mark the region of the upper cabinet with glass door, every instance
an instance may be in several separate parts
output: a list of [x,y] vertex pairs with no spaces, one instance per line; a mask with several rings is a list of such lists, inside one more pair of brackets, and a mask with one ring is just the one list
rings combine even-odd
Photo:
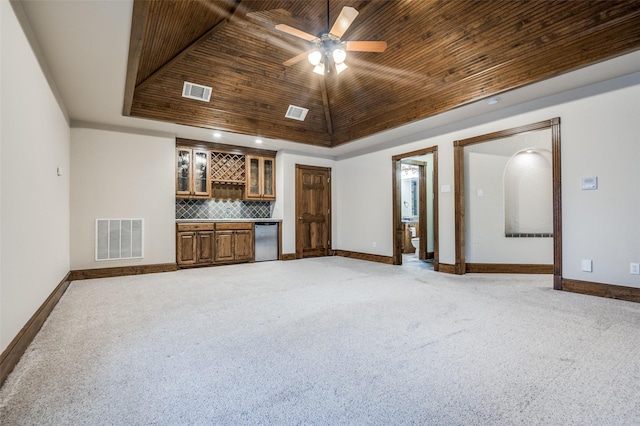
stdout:
[[176,195],[180,197],[207,197],[211,196],[209,151],[189,148],[184,148],[178,147],[176,150]]
[[275,158],[271,157],[256,156],[252,155],[246,155],[246,176],[247,180],[246,187],[246,199],[271,200],[275,200]]

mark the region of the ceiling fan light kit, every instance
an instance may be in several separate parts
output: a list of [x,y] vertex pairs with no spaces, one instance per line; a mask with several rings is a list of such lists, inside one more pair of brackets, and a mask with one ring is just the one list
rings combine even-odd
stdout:
[[[383,41],[342,41],[341,38],[358,15],[358,11],[352,7],[345,6],[329,31],[318,36],[314,36],[285,24],[279,24],[274,27],[278,30],[315,44],[312,50],[285,61],[282,65],[289,66],[296,64],[306,56],[313,68],[314,73],[324,75],[334,70],[337,75],[349,67],[345,63],[347,51],[374,52],[382,52],[387,48],[387,43]],[[329,14],[329,3],[327,0],[327,25],[330,21]]]

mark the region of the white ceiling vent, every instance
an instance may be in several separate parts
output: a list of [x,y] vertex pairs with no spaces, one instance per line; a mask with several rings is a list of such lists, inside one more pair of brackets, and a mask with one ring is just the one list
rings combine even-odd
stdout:
[[209,102],[210,100],[212,89],[211,87],[204,86],[184,81],[182,96],[187,98]]
[[288,109],[285,115],[286,118],[289,118],[301,121],[305,121],[304,120],[309,110],[308,109],[292,105],[289,105]]

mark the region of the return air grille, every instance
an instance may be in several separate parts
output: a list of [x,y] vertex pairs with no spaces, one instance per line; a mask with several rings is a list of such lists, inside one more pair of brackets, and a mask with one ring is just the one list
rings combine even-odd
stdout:
[[143,258],[143,240],[144,224],[143,219],[96,219],[96,261],[123,259]]
[[188,82],[184,82],[182,96],[188,98],[202,101],[209,102],[211,97],[212,89],[211,87],[204,86]]
[[289,105],[287,112],[285,115],[286,118],[289,118],[301,121],[304,121],[309,110],[308,109],[292,105]]

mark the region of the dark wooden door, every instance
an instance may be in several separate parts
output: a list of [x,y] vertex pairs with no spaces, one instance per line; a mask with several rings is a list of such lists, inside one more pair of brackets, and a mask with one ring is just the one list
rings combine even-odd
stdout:
[[253,243],[254,239],[253,235],[253,231],[249,230],[239,230],[235,231],[234,242],[234,260],[238,261],[243,260],[248,261],[253,260]]
[[327,256],[331,249],[330,237],[331,233],[331,214],[330,210],[331,202],[331,192],[330,187],[331,169],[311,166],[296,165],[296,258]]
[[214,243],[214,231],[201,231],[197,233],[197,250],[198,254],[197,258],[199,263],[212,263],[214,260],[213,256],[214,250],[213,251]]
[[195,264],[197,261],[196,236],[196,232],[177,232],[177,263],[180,265],[186,265]]
[[224,230],[220,231],[215,231],[215,262],[233,261],[235,259],[234,252],[234,231],[228,230]]

